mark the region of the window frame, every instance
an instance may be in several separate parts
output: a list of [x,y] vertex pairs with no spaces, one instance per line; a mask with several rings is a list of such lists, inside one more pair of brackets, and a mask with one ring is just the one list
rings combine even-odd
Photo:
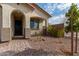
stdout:
[[[30,23],[30,28],[33,30],[39,30],[39,23],[40,23],[38,19],[32,19],[31,17]],[[34,23],[38,24],[37,25],[37,27],[35,29],[34,26],[35,26]],[[33,28],[31,25],[32,25],[31,22],[33,22]]]

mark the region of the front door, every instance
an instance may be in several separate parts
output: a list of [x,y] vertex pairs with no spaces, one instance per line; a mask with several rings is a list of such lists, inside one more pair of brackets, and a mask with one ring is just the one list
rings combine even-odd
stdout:
[[22,20],[15,20],[15,22],[14,29],[15,27],[14,31],[14,35],[17,36],[22,36],[23,35],[22,31],[23,32],[22,24]]

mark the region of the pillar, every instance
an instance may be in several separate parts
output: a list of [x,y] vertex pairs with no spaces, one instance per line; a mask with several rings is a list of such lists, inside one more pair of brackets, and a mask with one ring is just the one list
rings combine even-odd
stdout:
[[26,13],[25,20],[25,38],[30,38],[31,37],[30,33],[31,35],[30,24],[30,17],[29,12],[27,15]]
[[1,35],[1,42],[10,41],[12,39],[11,36],[11,22],[10,24],[11,20],[10,17],[11,13],[10,15],[10,9],[8,9],[8,7],[4,5],[2,11],[3,9],[2,14],[3,17],[2,18],[2,22]]

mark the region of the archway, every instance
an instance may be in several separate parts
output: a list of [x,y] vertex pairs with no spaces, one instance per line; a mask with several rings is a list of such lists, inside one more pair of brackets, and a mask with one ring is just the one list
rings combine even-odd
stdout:
[[12,28],[12,31],[13,37],[18,36],[23,36],[24,38],[24,31],[25,25],[24,24],[25,20],[24,22],[25,18],[24,14],[20,11],[16,10],[18,11],[13,11],[11,16],[12,22],[12,26],[11,24]]

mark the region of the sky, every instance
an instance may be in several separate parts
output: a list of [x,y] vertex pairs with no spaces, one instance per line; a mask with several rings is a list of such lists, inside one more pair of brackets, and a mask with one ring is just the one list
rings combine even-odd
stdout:
[[[71,5],[71,3],[38,3],[39,6],[53,16],[50,18],[49,18],[48,22],[51,24],[57,24],[64,23],[66,19],[65,15],[69,9]],[[79,9],[79,3],[76,3],[78,7]]]

